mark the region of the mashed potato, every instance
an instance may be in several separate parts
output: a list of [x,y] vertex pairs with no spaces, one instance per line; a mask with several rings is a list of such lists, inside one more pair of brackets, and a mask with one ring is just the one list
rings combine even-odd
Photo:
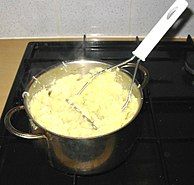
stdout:
[[[121,108],[125,101],[128,94],[128,90],[124,89],[121,84],[116,81],[117,76],[116,71],[112,72],[107,72],[99,76],[85,89],[81,95],[76,95],[76,94],[95,72],[103,69],[100,68],[95,68],[87,74],[83,76],[78,74],[65,76],[57,80],[48,88],[44,88],[35,94],[29,104],[29,108],[32,116],[38,124],[46,129],[60,135],[85,138],[103,135],[119,129],[129,122],[137,111],[139,106],[138,100],[133,94],[131,101],[126,109],[122,112]],[[86,116],[92,120],[97,129],[93,128],[90,122],[65,101],[68,99],[76,105]]]

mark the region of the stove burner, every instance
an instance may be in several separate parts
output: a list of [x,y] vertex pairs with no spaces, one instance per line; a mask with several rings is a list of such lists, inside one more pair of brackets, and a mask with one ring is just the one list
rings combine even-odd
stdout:
[[186,54],[185,67],[185,69],[189,74],[194,75],[194,44],[191,36],[189,35],[187,38],[187,44],[189,49]]
[[194,75],[194,52],[188,52],[187,54],[187,58],[185,62],[185,67],[186,71],[193,75]]

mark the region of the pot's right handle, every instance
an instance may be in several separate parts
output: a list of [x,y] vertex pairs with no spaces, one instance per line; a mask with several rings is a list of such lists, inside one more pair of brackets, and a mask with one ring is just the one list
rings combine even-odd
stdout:
[[[141,87],[143,89],[147,84],[149,80],[149,73],[147,69],[143,66],[139,64],[138,67],[138,68],[142,73],[144,78],[141,84],[139,84],[141,85],[137,87]],[[128,68],[132,67],[135,68],[136,66],[136,64],[134,63],[128,63],[124,66],[122,67],[130,67]]]
[[38,135],[27,133],[25,133],[16,129],[12,124],[11,121],[11,117],[12,117],[15,112],[16,114],[16,112],[24,109],[24,108],[23,104],[22,106],[18,106],[14,107],[7,112],[5,116],[4,121],[5,126],[9,132],[17,136],[28,139],[42,139],[44,138],[45,140],[46,136],[44,135]]

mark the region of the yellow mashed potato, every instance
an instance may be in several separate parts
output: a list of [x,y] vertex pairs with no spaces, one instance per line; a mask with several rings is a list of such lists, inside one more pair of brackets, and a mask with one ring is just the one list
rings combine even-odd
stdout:
[[[128,94],[128,90],[124,89],[121,84],[116,81],[116,72],[107,72],[99,76],[85,89],[81,95],[75,95],[81,88],[91,77],[95,72],[101,70],[101,68],[95,68],[87,74],[83,76],[79,74],[65,76],[57,80],[48,88],[44,88],[35,94],[29,104],[31,114],[37,123],[48,130],[60,135],[85,138],[98,136],[106,134],[116,130],[122,127],[129,122],[137,111],[139,106],[138,100],[133,94],[131,100],[131,101],[126,109],[122,112],[121,108],[126,100]],[[97,129],[93,128],[90,122],[65,101],[68,99],[76,105],[86,116],[92,120]]]

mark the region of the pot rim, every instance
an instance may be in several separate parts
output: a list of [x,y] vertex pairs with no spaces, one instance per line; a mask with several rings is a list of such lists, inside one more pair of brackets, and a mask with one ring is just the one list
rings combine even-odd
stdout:
[[[135,79],[135,82],[140,93],[140,102],[139,107],[137,111],[129,122],[123,126],[111,132],[101,135],[97,136],[85,137],[79,137],[67,136],[55,133],[40,125],[32,116],[28,107],[27,103],[26,96],[23,97],[24,101],[24,108],[26,112],[29,117],[33,122],[35,124],[46,132],[47,132],[56,136],[64,138],[81,140],[90,139],[95,139],[108,136],[113,134],[128,126],[130,124],[136,124],[132,121],[136,118],[140,111],[142,107],[143,103],[143,92],[141,86],[138,86],[139,82]],[[114,64],[100,60],[94,60],[82,59],[80,60],[70,60],[65,62],[65,64],[71,64],[83,62],[84,63],[99,63],[111,65],[115,65]],[[39,77],[50,70],[51,70],[58,67],[64,64],[57,64],[50,66],[33,76],[38,79],[38,77]],[[35,81],[35,79],[31,79],[25,89],[25,92],[27,92]],[[132,74],[126,70],[120,68],[120,70],[124,72],[131,77],[132,77]]]

